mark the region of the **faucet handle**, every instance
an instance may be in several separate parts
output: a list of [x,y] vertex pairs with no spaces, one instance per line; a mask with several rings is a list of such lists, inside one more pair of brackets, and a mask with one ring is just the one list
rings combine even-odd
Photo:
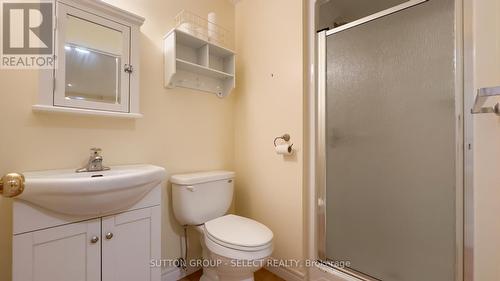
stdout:
[[99,156],[102,150],[101,148],[92,148],[90,149],[91,153],[91,156]]

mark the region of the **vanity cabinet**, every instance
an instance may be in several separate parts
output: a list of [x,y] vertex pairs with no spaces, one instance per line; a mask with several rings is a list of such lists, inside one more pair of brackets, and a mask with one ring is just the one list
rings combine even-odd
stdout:
[[160,281],[160,268],[150,267],[151,259],[160,259],[160,220],[161,210],[160,206],[150,207],[85,221],[30,232],[14,236],[13,245],[13,261],[14,265],[13,276],[13,281],[66,281],[70,280],[93,281]]

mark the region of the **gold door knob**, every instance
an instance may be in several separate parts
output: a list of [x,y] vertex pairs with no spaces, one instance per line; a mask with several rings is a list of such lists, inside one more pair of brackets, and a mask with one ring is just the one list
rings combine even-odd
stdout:
[[109,232],[105,235],[106,239],[111,240],[109,239],[113,238],[113,233]]
[[25,179],[23,175],[22,174],[14,173],[10,173],[5,175],[0,179],[0,193],[5,197],[9,197],[9,198],[17,196],[23,193],[25,185]]

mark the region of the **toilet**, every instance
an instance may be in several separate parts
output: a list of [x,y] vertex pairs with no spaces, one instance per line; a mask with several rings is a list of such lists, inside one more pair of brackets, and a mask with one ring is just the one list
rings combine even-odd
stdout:
[[201,242],[203,250],[203,257],[205,261],[201,281],[254,281],[253,273],[264,265],[267,259],[271,255],[273,248],[273,233],[268,227],[254,220],[247,218],[226,213],[231,205],[233,194],[235,173],[230,171],[211,171],[196,173],[173,175],[170,180],[172,184],[172,200],[174,215],[181,225],[195,226],[201,234]]

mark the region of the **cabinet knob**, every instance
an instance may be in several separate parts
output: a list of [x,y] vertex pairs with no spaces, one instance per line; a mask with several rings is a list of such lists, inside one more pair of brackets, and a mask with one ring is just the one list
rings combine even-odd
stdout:
[[95,236],[93,236],[90,241],[93,245],[94,244],[98,242],[99,241],[99,237]]
[[111,239],[113,237],[113,233],[109,232],[105,235],[106,239],[109,239],[107,240]]

